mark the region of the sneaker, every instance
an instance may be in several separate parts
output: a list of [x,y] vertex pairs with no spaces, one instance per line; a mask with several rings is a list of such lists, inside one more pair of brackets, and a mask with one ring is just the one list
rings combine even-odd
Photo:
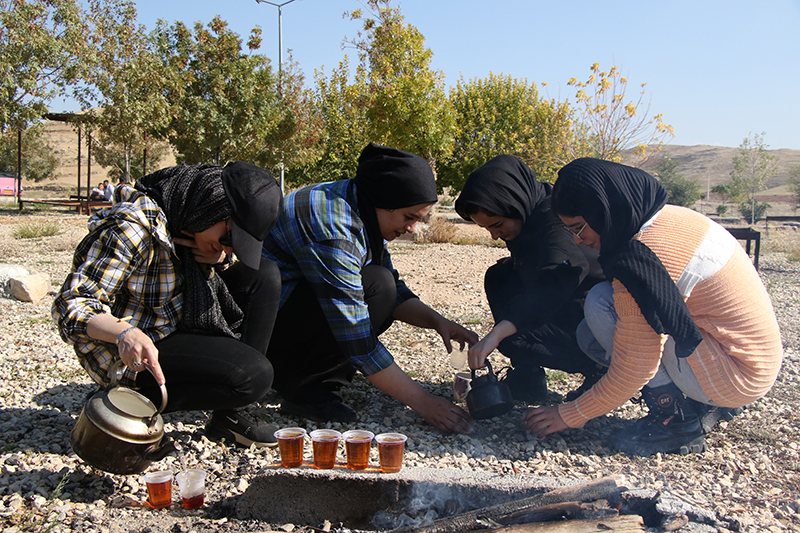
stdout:
[[283,401],[280,407],[280,412],[284,414],[292,415],[321,422],[354,422],[357,418],[357,413],[352,408],[340,401],[331,399],[313,403],[300,403],[287,400]]
[[526,368],[516,367],[514,368],[506,368],[505,376],[500,380],[509,387],[512,397],[516,401],[531,404],[535,404],[543,402],[547,397],[548,390],[546,376],[544,369],[540,367],[530,367]]
[[213,441],[224,441],[244,447],[249,447],[253,445],[260,448],[277,446],[277,440],[273,434],[279,429],[273,424],[269,424],[258,418],[249,415],[239,410],[218,410],[213,412],[205,427],[205,436]]
[[567,393],[565,397],[565,402],[574,401],[594,386],[605,373],[605,371],[587,375],[585,375],[582,385],[576,389]]
[[741,407],[731,408],[707,405],[690,399],[688,402],[695,411],[699,419],[704,434],[709,434],[719,420],[731,421],[745,410]]

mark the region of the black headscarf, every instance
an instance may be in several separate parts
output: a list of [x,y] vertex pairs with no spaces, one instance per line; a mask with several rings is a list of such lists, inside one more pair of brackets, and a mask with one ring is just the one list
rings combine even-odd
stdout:
[[[223,168],[215,165],[170,166],[137,180],[136,188],[155,200],[165,213],[169,232],[174,237],[184,237],[183,230],[194,233],[204,231],[219,222],[231,218],[232,208],[223,188],[222,177]],[[192,333],[219,334],[239,339],[238,329],[243,319],[243,313],[230,294],[220,277],[210,272],[207,265],[198,265],[190,247],[176,246],[176,253],[181,263],[185,279],[183,315],[178,330]]]
[[371,143],[364,148],[359,158],[355,181],[359,212],[366,229],[373,261],[379,263],[383,254],[384,244],[375,209],[397,209],[421,204],[437,202],[438,198],[434,174],[428,162],[418,155],[392,148]]
[[688,358],[703,339],[677,287],[662,263],[649,247],[637,240],[631,240],[642,226],[664,207],[668,197],[667,192],[657,180],[642,170],[620,164],[592,158],[581,158],[570,163],[559,171],[553,194],[553,207],[561,216],[581,216],[600,237],[601,247],[599,260],[607,279],[619,279],[634,298],[648,323],[657,333],[671,335],[676,343],[676,356]]
[[510,155],[499,155],[490,160],[469,175],[460,194],[455,203],[455,209],[459,215],[467,221],[471,221],[469,206],[476,206],[489,213],[506,218],[517,219],[524,223],[528,217],[548,195],[552,189],[551,185],[537,181],[535,174],[521,159]]

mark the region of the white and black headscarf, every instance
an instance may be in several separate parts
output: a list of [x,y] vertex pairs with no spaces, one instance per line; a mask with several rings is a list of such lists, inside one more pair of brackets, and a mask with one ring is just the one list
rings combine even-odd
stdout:
[[631,238],[640,231],[642,225],[658,213],[666,203],[668,196],[663,186],[654,178],[640,169],[594,158],[581,158],[570,163],[560,170],[553,192],[553,207],[559,215],[571,217],[581,216],[600,237],[601,247],[599,260],[607,279],[619,279],[635,300],[648,323],[657,333],[671,335],[676,343],[676,355],[681,358],[690,356],[703,339],[690,313],[682,296],[663,264],[648,246]]

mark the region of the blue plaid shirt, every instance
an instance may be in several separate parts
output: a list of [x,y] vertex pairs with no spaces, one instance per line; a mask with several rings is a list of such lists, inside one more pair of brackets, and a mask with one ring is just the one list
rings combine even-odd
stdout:
[[[272,260],[279,266],[282,278],[281,306],[299,281],[305,278],[310,284],[324,312],[334,336],[343,352],[364,375],[371,375],[391,365],[394,360],[386,348],[379,342],[371,324],[362,284],[361,270],[370,260],[367,233],[357,211],[356,188],[352,179],[307,186],[285,197],[281,214],[264,243],[263,255]],[[392,264],[389,253],[385,250],[380,263],[394,274],[397,287],[397,305],[415,296],[399,278]]]
[[[183,301],[183,278],[171,238],[168,232],[164,213],[152,199],[130,187],[117,186],[114,207],[101,211],[89,220],[89,233],[77,247],[73,260],[73,266],[52,306],[52,316],[59,329],[62,338],[73,345],[82,365],[95,382],[102,385],[109,385],[108,370],[119,357],[115,345],[91,338],[86,332],[88,321],[98,314],[109,313],[118,318],[132,316],[130,324],[138,327],[155,342],[162,339],[174,331],[181,316]],[[135,372],[126,368],[121,384],[134,388]]]

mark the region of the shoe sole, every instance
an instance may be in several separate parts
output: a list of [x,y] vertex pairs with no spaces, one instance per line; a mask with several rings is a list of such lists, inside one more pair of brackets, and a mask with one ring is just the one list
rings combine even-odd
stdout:
[[232,431],[226,429],[222,430],[213,429],[211,430],[206,429],[205,432],[206,437],[213,441],[220,441],[224,440],[227,442],[233,443],[241,447],[248,448],[253,444],[257,448],[272,448],[278,445],[277,441],[273,442],[262,442],[254,441]]

